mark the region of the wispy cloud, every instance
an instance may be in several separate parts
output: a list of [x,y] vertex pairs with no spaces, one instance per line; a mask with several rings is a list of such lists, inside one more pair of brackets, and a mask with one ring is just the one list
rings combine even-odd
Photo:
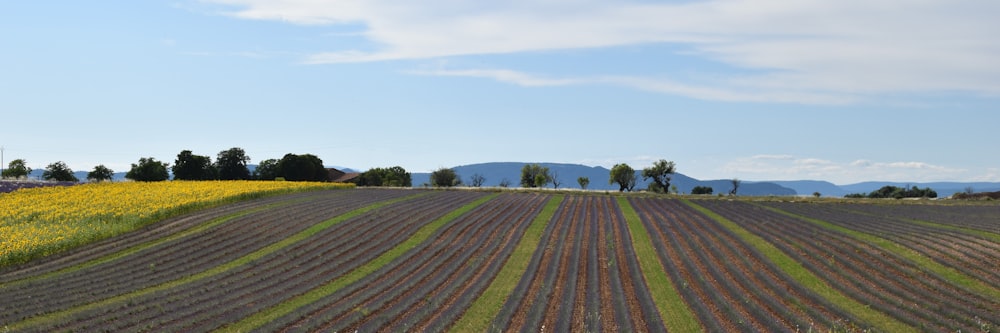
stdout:
[[809,157],[797,157],[790,155],[758,155],[734,159],[727,163],[719,170],[724,173],[733,174],[742,178],[767,180],[791,180],[810,179],[825,180],[842,184],[869,180],[892,181],[934,181],[960,179],[979,179],[997,181],[999,177],[977,176],[968,169],[937,165],[918,161],[882,161],[858,160],[847,162],[841,162]]
[[437,69],[433,70],[413,70],[406,73],[417,75],[466,77],[487,78],[502,82],[528,87],[580,85],[607,85],[634,88],[640,90],[677,95],[706,100],[768,102],[811,104],[843,104],[852,101],[853,97],[828,94],[779,91],[764,91],[757,89],[750,91],[744,88],[721,85],[713,86],[685,83],[668,79],[631,76],[597,76],[557,77],[545,76],[507,69]]
[[279,56],[287,56],[291,54],[284,52],[272,52],[250,51],[224,52],[208,51],[189,51],[185,52],[181,52],[180,54],[191,56],[208,57],[232,57],[256,59],[267,59]]
[[[767,0],[744,1],[724,0],[660,3],[556,0],[488,2],[362,0],[327,2],[300,0],[208,0],[231,8],[229,15],[247,19],[274,20],[306,25],[352,24],[367,27],[361,35],[379,47],[371,50],[343,49],[307,55],[305,63],[347,63],[541,51],[561,49],[579,49],[668,43],[682,47],[688,54],[734,68],[754,70],[757,74],[740,76],[718,73],[723,80],[707,86],[686,82],[684,77],[632,77],[609,74],[602,81],[646,90],[706,99],[779,102],[848,103],[871,95],[930,92],[961,92],[1000,96],[1000,41],[993,35],[1000,27],[994,13],[1000,12],[1000,2],[973,0],[901,2],[894,0],[799,1]],[[505,73],[478,69],[465,74],[520,84],[532,81]],[[575,84],[577,78],[556,78],[538,85],[562,84],[563,79]]]
[[445,76],[487,78],[523,86],[560,86],[586,83],[590,80],[582,79],[554,78],[540,77],[525,73],[511,70],[497,69],[454,70],[442,70],[422,70],[410,71],[407,73],[418,75]]

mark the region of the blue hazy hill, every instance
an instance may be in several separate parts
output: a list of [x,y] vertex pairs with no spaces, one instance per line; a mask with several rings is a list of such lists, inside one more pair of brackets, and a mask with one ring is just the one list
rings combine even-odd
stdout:
[[[610,170],[601,166],[594,167],[576,164],[554,163],[537,163],[549,169],[551,174],[555,175],[561,184],[559,188],[580,188],[577,181],[578,177],[587,177],[590,181],[588,189],[618,191],[618,184],[609,184]],[[476,174],[482,175],[485,179],[484,186],[497,186],[505,179],[509,181],[511,187],[519,187],[521,169],[527,162],[494,162],[457,166],[452,168],[461,178],[464,183],[469,183],[472,176]],[[679,173],[672,176],[671,184],[677,186],[679,192],[688,193],[696,186],[711,186],[715,193],[727,193],[731,188],[730,180],[698,180]],[[768,182],[743,182],[739,190],[739,195],[796,195],[795,190]],[[413,185],[418,187],[429,182],[429,173],[412,173]],[[649,182],[641,180],[640,170],[636,170],[639,181],[636,190],[647,188]],[[547,188],[552,188],[554,184],[549,184]]]

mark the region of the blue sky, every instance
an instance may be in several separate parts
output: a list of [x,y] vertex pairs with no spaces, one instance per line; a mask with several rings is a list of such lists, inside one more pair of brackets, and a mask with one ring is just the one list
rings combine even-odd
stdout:
[[0,139],[6,162],[20,157],[36,170],[58,160],[81,172],[101,163],[122,172],[142,156],[172,162],[181,149],[212,157],[230,147],[243,147],[254,162],[291,153],[314,153],[327,164],[362,169],[399,165],[413,172],[491,161],[556,162],[606,166],[624,162],[640,169],[659,159],[675,160],[681,173],[701,179],[785,180],[816,179],[842,184],[871,180],[898,181],[1000,181],[1000,161],[994,133],[1000,121],[1000,76],[999,1],[793,1],[776,0],[630,1],[547,0],[494,2],[441,0],[421,1],[332,1],[177,0],[171,1],[10,1],[0,4]]

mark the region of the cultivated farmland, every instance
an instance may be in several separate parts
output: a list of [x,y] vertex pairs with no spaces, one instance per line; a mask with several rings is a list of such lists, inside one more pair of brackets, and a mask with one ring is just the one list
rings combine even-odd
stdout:
[[14,267],[0,268],[0,330],[33,332],[64,331],[288,331],[571,331],[575,332],[742,331],[996,331],[1000,320],[1000,233],[1000,207],[992,205],[792,203],[572,193],[357,189],[314,191],[247,200],[168,218],[138,230]]

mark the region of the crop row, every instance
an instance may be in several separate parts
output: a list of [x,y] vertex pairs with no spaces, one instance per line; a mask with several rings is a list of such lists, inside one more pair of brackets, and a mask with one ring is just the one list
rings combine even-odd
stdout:
[[[118,260],[101,265],[96,265],[63,274],[55,278],[44,279],[7,287],[3,290],[8,302],[0,306],[0,313],[24,316],[40,315],[40,311],[72,307],[98,299],[108,298],[174,280],[179,276],[189,275],[234,259],[258,249],[263,246],[308,227],[310,220],[305,217],[324,211],[340,211],[366,204],[355,197],[338,195],[336,200],[327,200],[323,203],[308,201],[241,217],[210,230],[153,246]],[[184,246],[180,244],[199,244],[202,246]],[[274,221],[288,221],[279,224]],[[19,318],[2,318],[6,320]]]
[[493,322],[493,329],[527,331],[664,331],[662,321],[643,280],[633,251],[624,218],[612,198],[597,196],[572,196],[566,198],[550,222],[526,272]]
[[726,202],[706,200],[698,203],[772,243],[821,278],[829,285],[856,300],[911,326],[933,331],[972,331],[982,328],[983,323],[998,323],[1000,319],[996,310],[1000,308],[998,301],[959,287],[953,283],[877,246],[853,238],[849,235],[794,217],[740,202]]
[[915,204],[905,205],[850,204],[841,207],[846,210],[857,211],[884,217],[899,218],[928,221],[936,223],[981,230],[1000,235],[1000,205],[919,205]]
[[1,312],[6,316],[17,316],[3,319],[8,323],[24,317],[62,311],[78,312],[79,307],[128,295],[129,302],[134,303],[135,296],[145,290],[203,273],[208,270],[262,248],[320,221],[343,213],[351,209],[368,205],[376,201],[399,197],[412,193],[407,191],[373,191],[369,193],[355,193],[351,195],[333,195],[315,191],[316,200],[308,200],[285,206],[281,206],[237,218],[214,228],[169,242],[154,246],[125,257],[64,274],[4,287],[0,292],[10,303],[3,304],[9,309]]
[[238,181],[198,182],[175,181],[150,183],[142,182],[97,183],[63,187],[47,187],[21,190],[0,195],[0,234],[4,235],[0,240],[0,267],[19,264],[35,258],[46,256],[98,240],[132,231],[146,224],[196,209],[273,194],[314,189],[351,187],[344,184],[288,182],[260,182]]
[[538,213],[547,198],[541,195],[525,195],[505,194],[482,205],[446,225],[425,241],[371,274],[309,305],[264,326],[264,331],[440,331],[449,326],[480,293],[499,270],[533,217]]
[[[873,206],[758,203],[722,200],[683,200],[647,196],[553,195],[542,193],[357,189],[300,193],[227,205],[167,219],[139,230],[0,272],[0,328],[22,331],[461,331],[471,326],[454,327],[456,321],[490,331],[656,331],[700,325],[706,331],[849,331],[873,328],[880,330],[971,331],[990,329],[1000,322],[1000,302],[993,294],[1000,279],[994,269],[1000,258],[1000,246],[989,232],[969,221],[987,212],[978,210],[951,223],[939,221],[962,211],[929,210],[919,219],[888,207],[882,212]],[[472,324],[464,322],[474,304],[484,304],[473,315],[488,319]]]
[[206,209],[183,215],[170,218],[151,224],[132,232],[95,242],[74,250],[32,260],[30,265],[0,267],[0,286],[4,286],[51,276],[77,270],[83,267],[89,267],[101,262],[100,257],[105,261],[120,256],[122,252],[128,253],[184,236],[201,232],[208,227],[213,227],[236,218],[285,205],[311,200],[317,200],[317,193],[326,196],[349,195],[348,191],[326,191],[324,192],[306,192],[255,199]]
[[821,205],[774,203],[768,203],[767,205],[795,214],[803,215],[856,231],[879,236],[910,248],[949,267],[956,269],[965,274],[981,280],[988,285],[1000,286],[1000,271],[996,268],[1000,260],[1000,243],[963,232],[924,224],[919,224],[895,218],[860,213],[833,205]]
[[[100,329],[121,330],[133,330],[136,326],[154,323],[157,330],[172,331],[200,331],[214,329],[235,319],[241,318],[277,303],[288,297],[303,293],[322,283],[366,262],[389,248],[424,223],[462,203],[465,199],[450,200],[435,197],[445,194],[435,194],[387,206],[373,213],[377,218],[367,214],[337,224],[272,254],[214,276],[194,282],[186,286],[155,292],[141,299],[143,307],[129,309],[130,317],[103,324]],[[160,307],[176,309],[164,317],[158,313]],[[243,306],[229,306],[236,303]]]
[[856,319],[799,285],[757,251],[723,227],[676,200],[637,198],[631,201],[653,238],[663,264],[689,306],[694,310],[702,324],[711,331],[787,331],[851,326]]

